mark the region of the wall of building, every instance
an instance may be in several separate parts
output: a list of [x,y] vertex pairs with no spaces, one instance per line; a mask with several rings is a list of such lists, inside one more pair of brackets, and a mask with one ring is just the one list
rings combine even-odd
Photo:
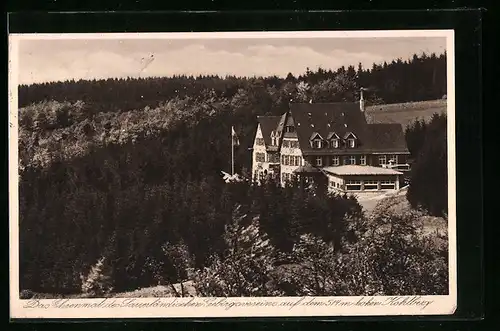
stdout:
[[[254,180],[258,180],[261,173],[268,169],[269,165],[267,161],[266,148],[264,144],[258,144],[259,139],[263,139],[261,128],[259,123],[254,141],[252,159],[252,177]],[[259,155],[264,158],[262,162],[258,157]]]
[[[292,138],[284,137],[281,145],[280,156],[280,170],[281,174],[280,177],[282,185],[284,184],[284,180],[285,178],[283,174],[287,174],[285,176],[291,177],[294,171],[305,163],[304,162],[297,138]],[[296,147],[289,147],[288,143],[289,144],[295,144]],[[294,157],[298,163],[293,163]],[[288,163],[286,160],[288,156]]]
[[343,186],[344,188],[344,180],[342,177],[330,174],[330,175],[326,176],[328,177],[328,190],[331,192],[342,192],[344,191]]
[[[339,165],[352,164],[349,159],[354,155],[356,165],[362,165],[361,159],[364,155],[366,161],[364,165],[381,166],[379,154],[345,154],[341,155],[337,155],[339,158]],[[407,155],[401,154],[380,154],[385,156],[386,160],[386,164],[389,164],[389,159],[390,161],[392,155],[397,155],[397,164],[405,164],[407,161]],[[336,166],[334,162],[334,155],[323,155],[322,158],[322,167],[331,166]],[[305,158],[311,165],[316,166],[316,158],[319,156],[306,156]],[[347,163],[344,162],[345,159]]]
[[[354,192],[363,192],[367,193],[372,192],[379,192],[383,191],[396,190],[400,188],[400,175],[355,175],[343,176],[328,174],[328,187],[330,191],[351,191],[347,185],[351,181],[358,181],[360,190],[351,190]],[[385,180],[386,181],[394,182],[394,189],[387,188],[391,184],[384,184]],[[371,183],[371,186],[368,186],[368,183]]]
[[389,159],[390,161],[391,157],[396,156],[397,160],[396,164],[406,164],[407,162],[408,157],[406,154],[394,153],[381,153],[379,154],[374,154],[370,156],[370,159],[371,165],[376,166],[380,166],[382,165],[380,161],[380,156],[385,156],[386,162],[386,164],[389,164]]

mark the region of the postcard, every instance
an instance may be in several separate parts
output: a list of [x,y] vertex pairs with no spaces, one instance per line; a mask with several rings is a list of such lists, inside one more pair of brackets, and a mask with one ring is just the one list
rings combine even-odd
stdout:
[[12,319],[131,318],[172,318],[445,315],[453,313],[457,307],[455,160],[454,30],[365,30],[359,31],[168,33],[9,34],[9,93],[10,315]]

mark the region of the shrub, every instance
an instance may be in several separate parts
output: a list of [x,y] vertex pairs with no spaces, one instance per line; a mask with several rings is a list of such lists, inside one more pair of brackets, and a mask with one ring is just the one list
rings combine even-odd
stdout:
[[225,227],[224,239],[228,249],[223,256],[212,255],[209,265],[195,273],[195,285],[197,292],[204,296],[230,297],[247,296],[272,296],[278,294],[270,284],[270,273],[274,268],[275,250],[266,236],[259,231],[259,218],[249,216],[241,212],[241,206],[236,206],[233,215],[233,221]]
[[85,278],[82,274],[81,277],[82,282],[81,289],[82,293],[87,296],[92,297],[97,297],[105,295],[111,293],[113,289],[112,284],[112,279],[109,270],[110,270],[108,266],[104,257],[101,257],[97,262],[91,269]]

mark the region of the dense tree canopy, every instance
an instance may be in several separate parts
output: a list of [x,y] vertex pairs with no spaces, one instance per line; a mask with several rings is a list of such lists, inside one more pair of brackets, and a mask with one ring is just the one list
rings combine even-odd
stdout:
[[415,161],[412,167],[411,174],[411,180],[408,192],[408,199],[415,208],[422,207],[433,215],[440,216],[446,216],[448,205],[448,186],[447,133],[447,117],[443,114],[435,114],[429,123],[418,121],[412,126],[409,127],[406,134],[412,143],[410,150],[415,157]]
[[[19,86],[20,107],[45,100],[50,100],[75,102],[80,100],[91,105],[94,110],[101,112],[131,110],[157,106],[164,101],[179,97],[199,95],[212,90],[215,96],[223,98],[233,98],[240,89],[249,90],[254,86],[260,86],[261,91],[271,88],[284,91],[283,85],[288,84],[296,85],[301,82],[306,83],[314,90],[317,85],[324,85],[318,91],[310,93],[322,100],[322,93],[332,91],[340,84],[355,84],[359,87],[369,88],[376,97],[386,103],[440,99],[446,94],[446,54],[415,54],[411,59],[398,59],[389,63],[375,64],[370,68],[363,68],[361,64],[344,67],[335,70],[319,68],[314,72],[307,68],[305,74],[295,77],[290,73],[285,79],[278,77],[259,77],[251,78],[230,76],[222,77],[214,75],[196,76],[183,75],[166,78],[152,77],[154,78],[90,80],[70,81],[24,85]],[[344,99],[353,100],[354,89],[345,94],[327,94],[339,102]]]

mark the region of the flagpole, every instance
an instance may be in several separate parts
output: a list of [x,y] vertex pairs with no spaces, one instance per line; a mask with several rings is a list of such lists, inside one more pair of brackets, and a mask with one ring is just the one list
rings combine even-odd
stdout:
[[231,135],[231,175],[234,175],[234,139],[233,132],[234,128],[232,126]]

